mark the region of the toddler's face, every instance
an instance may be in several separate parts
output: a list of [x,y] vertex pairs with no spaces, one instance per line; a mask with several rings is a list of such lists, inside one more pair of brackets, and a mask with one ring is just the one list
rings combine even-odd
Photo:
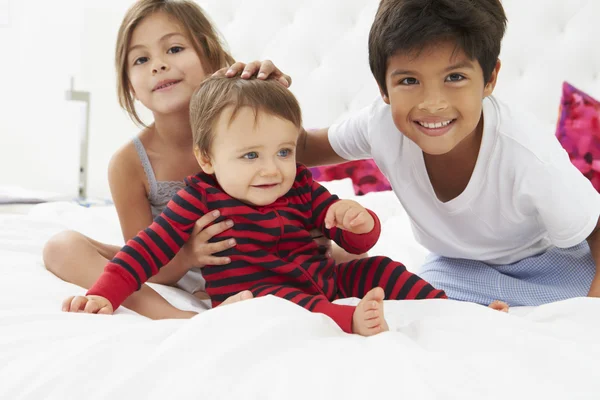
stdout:
[[397,128],[420,147],[426,154],[437,155],[450,153],[464,138],[475,132],[482,115],[482,99],[492,93],[499,68],[498,63],[489,82],[484,85],[482,69],[476,60],[470,60],[461,49],[458,49],[453,41],[446,41],[422,49],[420,53],[406,54],[397,54],[389,59],[386,76],[388,96],[384,96],[384,101],[391,105],[393,119]]
[[232,197],[249,204],[257,206],[264,206],[273,203],[291,189],[296,176],[296,146],[299,134],[299,128],[289,121],[261,111],[255,116],[253,108],[243,106],[231,121],[232,107],[228,107],[221,114],[214,128],[210,159],[205,159],[197,152],[197,158],[204,172],[215,175],[217,180],[225,192]]

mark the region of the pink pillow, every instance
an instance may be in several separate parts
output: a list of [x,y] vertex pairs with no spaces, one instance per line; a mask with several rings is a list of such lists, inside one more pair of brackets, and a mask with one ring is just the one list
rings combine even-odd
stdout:
[[373,160],[358,160],[335,165],[325,166],[310,169],[314,178],[318,181],[330,181],[351,178],[354,188],[355,194],[359,195],[363,195],[370,192],[391,190],[391,186],[388,181],[379,169]]
[[556,134],[560,142],[569,155],[572,162],[592,183],[595,189],[600,191],[600,102],[564,81],[560,110],[560,114]]

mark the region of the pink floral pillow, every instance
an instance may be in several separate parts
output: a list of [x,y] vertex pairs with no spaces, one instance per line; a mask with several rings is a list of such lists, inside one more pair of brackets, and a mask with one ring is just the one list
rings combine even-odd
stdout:
[[392,190],[388,181],[379,169],[373,160],[358,160],[335,165],[310,168],[314,178],[318,181],[330,181],[351,178],[354,188],[356,195],[363,195],[370,192]]
[[600,191],[600,102],[564,81],[559,119],[556,134],[563,147],[568,153],[572,162],[592,183],[595,189]]

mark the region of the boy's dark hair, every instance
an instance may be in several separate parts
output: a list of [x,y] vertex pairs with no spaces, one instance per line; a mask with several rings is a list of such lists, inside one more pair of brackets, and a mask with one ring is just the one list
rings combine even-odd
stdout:
[[260,112],[264,112],[292,122],[301,132],[302,120],[301,110],[298,101],[290,91],[274,80],[244,79],[237,77],[230,78],[222,77],[212,77],[205,80],[194,93],[190,102],[190,121],[194,143],[203,155],[208,157],[214,136],[214,126],[221,114],[227,107],[232,106],[233,110],[230,119],[234,119],[238,111],[243,107],[252,107],[256,116]]
[[506,17],[500,0],[381,0],[379,7],[369,34],[369,61],[371,70],[383,93],[387,96],[386,77],[388,59],[399,52],[406,53],[417,52],[431,44],[445,40],[455,40],[458,48],[463,50],[470,59],[478,61],[482,69],[485,83],[489,81],[497,61],[506,25]]

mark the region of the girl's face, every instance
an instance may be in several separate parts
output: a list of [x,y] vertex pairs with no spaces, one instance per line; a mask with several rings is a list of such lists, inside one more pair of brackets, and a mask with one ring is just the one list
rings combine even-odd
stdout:
[[128,75],[133,95],[145,106],[155,114],[168,114],[178,112],[188,112],[189,102],[194,91],[206,77],[200,58],[182,29],[174,20],[165,13],[158,12],[143,19],[134,30],[129,47],[127,60],[128,66]]

